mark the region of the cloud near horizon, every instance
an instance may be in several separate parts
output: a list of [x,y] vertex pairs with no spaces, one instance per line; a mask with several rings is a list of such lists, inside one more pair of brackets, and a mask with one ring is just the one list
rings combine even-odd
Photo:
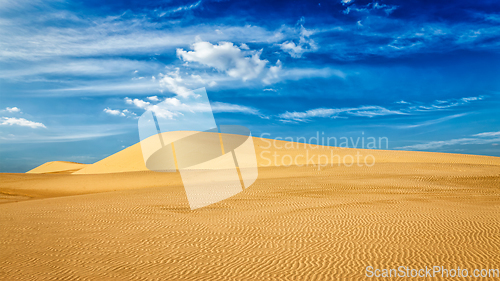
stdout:
[[413,145],[397,147],[394,149],[405,150],[432,150],[444,147],[444,146],[461,145],[484,144],[491,144],[500,143],[500,131],[498,132],[487,132],[483,133],[475,134],[469,137],[463,138],[452,139],[443,141],[432,141],[424,143]]
[[24,118],[4,117],[0,117],[0,126],[14,126],[29,127],[34,129],[37,128],[47,128],[43,123],[31,121]]

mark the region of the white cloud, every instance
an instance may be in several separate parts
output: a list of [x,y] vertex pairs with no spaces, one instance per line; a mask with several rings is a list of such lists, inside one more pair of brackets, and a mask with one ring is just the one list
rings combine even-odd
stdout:
[[[285,27],[282,28],[281,32],[291,34],[287,37],[296,37],[279,44],[278,44],[283,51],[289,53],[291,57],[296,58],[301,58],[304,53],[316,51],[318,47],[313,39],[309,38],[310,36],[314,34],[314,31],[305,29],[303,25],[305,20],[302,17],[297,23],[295,29],[288,29]],[[286,36],[284,33],[280,36]]]
[[143,109],[145,109],[150,106],[150,104],[149,102],[138,99],[131,99],[127,97],[124,99],[127,104],[135,105],[137,107]]
[[165,103],[173,106],[180,106],[181,104],[180,100],[176,98],[166,98],[165,101]]
[[275,66],[271,66],[268,71],[265,78],[263,79],[263,83],[267,84],[271,84],[273,81],[277,81],[279,79],[281,70],[282,70],[282,64],[280,60],[278,60]]
[[174,93],[180,96],[185,97],[189,96],[191,92],[189,89],[184,86],[185,83],[179,73],[179,68],[177,68],[175,72],[169,72],[168,74],[164,75],[160,73],[160,86],[168,89],[169,91]]
[[17,107],[6,107],[5,111],[12,113],[17,113],[22,111]]
[[300,58],[304,52],[304,51],[300,45],[296,45],[294,42],[290,41],[283,42],[285,43],[280,44],[280,46],[282,50],[289,53],[292,57],[296,58]]
[[[240,79],[249,83],[258,83],[271,84],[281,81],[285,72],[281,61],[277,60],[275,65],[268,65],[268,60],[260,58],[262,51],[250,50],[246,44],[242,44],[241,48],[230,42],[220,42],[215,45],[208,42],[200,41],[193,44],[193,51],[186,51],[181,49],[177,49],[177,54],[179,58],[185,62],[184,66],[187,67],[186,63],[195,62],[203,66],[213,68],[219,74],[207,74],[207,71],[203,72],[199,71],[198,74],[185,74],[179,67],[165,75],[161,74],[160,86],[177,95],[184,97],[190,93],[192,89],[207,86],[212,87],[220,85],[221,87],[238,88],[247,86],[250,84],[242,84],[235,81]],[[290,73],[291,80],[297,78],[301,74],[293,75],[293,68]],[[194,69],[191,67],[190,72]]]
[[[171,111],[167,109],[163,106],[153,105],[149,102],[142,100],[135,98],[137,99],[131,99],[127,97],[124,99],[127,104],[133,105],[137,107],[146,111],[149,110],[155,113],[158,117],[172,119],[177,113]],[[166,99],[167,103],[173,99]]]
[[221,42],[217,45],[214,45],[209,42],[199,41],[192,45],[193,51],[185,51],[182,49],[177,49],[177,55],[183,60],[189,62],[197,62],[224,72],[230,76],[235,78],[239,78],[244,81],[257,78],[263,71],[268,61],[259,59],[262,51],[253,51],[247,50],[243,51],[232,43],[230,42]]
[[119,110],[113,110],[108,107],[103,110],[103,111],[108,114],[116,116],[127,117],[131,117],[136,116],[136,113],[133,112],[126,109],[121,111]]
[[103,110],[104,112],[109,114],[112,115],[119,116],[117,115],[121,116],[125,116],[125,114],[119,110],[115,110],[111,109],[108,107]]
[[[175,71],[171,71],[166,74],[160,74],[160,88],[165,89],[182,97],[185,97],[191,93],[193,89],[204,87],[213,87],[217,86],[224,89],[236,89],[244,87],[260,87],[263,85],[269,85],[288,80],[295,80],[315,78],[315,77],[328,78],[334,76],[344,79],[347,77],[347,74],[339,70],[330,68],[285,68],[279,59],[275,65],[269,65],[261,74],[258,78],[245,83],[241,83],[239,78],[234,78],[224,73],[208,73],[204,70],[192,69],[175,68]],[[198,71],[197,74],[189,74],[189,72]]]
[[471,101],[476,101],[481,100],[485,97],[480,96],[478,97],[467,97],[460,99],[462,101],[466,103],[470,102]]
[[149,96],[151,97],[147,97],[147,99],[154,102],[158,102],[159,100],[160,99],[156,96]]
[[35,128],[47,128],[44,124],[37,122],[30,121],[23,118],[17,118],[1,117],[0,120],[0,125],[17,126],[21,126]]

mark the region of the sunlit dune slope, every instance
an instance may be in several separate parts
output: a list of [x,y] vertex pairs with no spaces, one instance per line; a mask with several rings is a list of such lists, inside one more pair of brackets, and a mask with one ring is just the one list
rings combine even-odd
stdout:
[[114,173],[126,172],[141,171],[148,171],[144,163],[140,142],[118,152],[93,164],[89,165],[84,168],[74,172],[74,174],[91,174]]
[[60,161],[52,161],[43,164],[27,172],[27,173],[40,174],[50,173],[69,174],[79,170],[88,165],[74,162]]
[[[374,150],[351,148],[342,148],[325,146],[311,145],[302,143],[272,140],[254,137],[253,140],[255,146],[258,166],[263,167],[297,165],[319,165],[335,166],[347,164],[358,165],[358,159],[360,163],[364,164],[366,158],[366,164],[370,165],[378,163],[437,163],[441,164],[445,163],[468,164],[500,165],[500,158],[496,157],[440,153],[382,150]],[[74,174],[90,174],[113,173],[140,171],[147,171],[142,154],[141,144],[137,143],[102,160],[74,172]],[[179,139],[187,133],[185,132],[171,132],[162,134],[170,138]],[[359,152],[360,158],[356,157]]]

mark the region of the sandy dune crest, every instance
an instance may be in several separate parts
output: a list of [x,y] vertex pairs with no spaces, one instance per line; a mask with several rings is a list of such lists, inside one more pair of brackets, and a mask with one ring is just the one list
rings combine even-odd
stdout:
[[[351,148],[342,148],[266,139],[254,137],[253,139],[256,151],[257,163],[259,167],[314,165],[337,166],[364,164],[365,158],[369,156],[366,160],[367,164],[386,163],[436,163],[494,165],[500,165],[500,158],[496,157],[470,155],[424,152],[381,150],[374,150]],[[83,164],[59,161],[46,163],[28,172],[29,173],[50,173],[97,174],[148,171],[144,161],[140,143],[137,143],[95,163],[87,165]],[[188,132],[170,132],[162,134],[167,138],[174,140],[184,137]]]
[[61,174],[70,174],[75,172],[87,166],[87,164],[78,163],[74,162],[60,161],[51,161],[53,162],[48,162],[41,165],[25,173],[40,174],[56,173]]

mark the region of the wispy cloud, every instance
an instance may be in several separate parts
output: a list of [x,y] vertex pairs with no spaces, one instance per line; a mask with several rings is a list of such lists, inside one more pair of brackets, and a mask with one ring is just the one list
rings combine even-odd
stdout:
[[73,58],[59,58],[48,61],[36,62],[20,62],[8,69],[0,70],[0,78],[12,80],[20,80],[24,81],[33,77],[48,76],[69,77],[67,76],[76,77],[107,77],[108,79],[111,77],[126,76],[126,74],[138,69],[145,71],[161,68],[158,62],[150,61],[139,61],[131,59],[117,59]]
[[415,124],[404,125],[396,126],[392,126],[399,129],[410,129],[420,127],[428,126],[438,124],[444,122],[467,115],[467,113],[464,113],[460,114],[456,114],[432,120],[430,120],[423,122]]
[[46,143],[69,142],[88,140],[105,137],[123,134],[128,132],[137,125],[133,124],[100,124],[98,125],[87,125],[57,126],[48,127],[46,130],[33,130],[0,135],[0,142],[7,143]]
[[265,116],[261,114],[259,110],[251,107],[235,104],[226,103],[218,102],[214,102],[210,104],[212,109],[215,113],[221,112],[222,113],[240,113],[253,115],[257,115],[265,117]]
[[493,137],[500,136],[500,131],[498,132],[486,132],[473,135],[475,137]]
[[64,87],[52,89],[35,89],[26,92],[28,93],[35,93],[39,96],[91,96],[96,95],[100,96],[120,94],[151,94],[151,92],[158,92],[162,89],[158,84],[153,81],[147,81],[143,80],[127,81],[115,80],[99,82],[93,81],[82,81],[81,85],[77,85],[70,87]]
[[263,89],[264,92],[268,91],[269,92],[277,92],[277,90],[272,88],[267,88]]
[[[291,57],[296,58],[301,58],[304,53],[316,51],[319,48],[315,41],[310,37],[314,34],[314,30],[310,30],[306,29],[303,25],[305,21],[303,16],[297,23],[294,29],[283,26],[279,32],[278,30],[279,37],[297,37],[286,41],[278,45],[283,51],[288,53]],[[292,36],[289,36],[291,32]]]
[[346,6],[345,10],[343,12],[344,14],[348,14],[353,11],[363,13],[369,13],[373,11],[378,11],[376,10],[384,11],[387,16],[399,7],[395,5],[393,5],[381,4],[377,2],[369,3],[365,5],[358,5],[353,2],[355,1],[349,1],[341,0],[341,3],[345,6]]
[[468,104],[475,101],[479,101],[485,99],[485,96],[478,96],[476,97],[466,97],[458,99],[438,100],[433,103],[429,105],[424,105],[412,106],[408,107],[408,110],[417,111],[430,111],[443,110],[451,108]]
[[189,5],[180,6],[169,10],[159,12],[158,16],[161,17],[165,17],[163,16],[168,15],[176,13],[183,11],[189,11],[199,7],[202,2],[201,0]]
[[[389,109],[385,107],[373,105],[348,108],[321,108],[313,109],[302,112],[286,112],[278,115],[278,118],[283,122],[307,122],[311,121],[311,118],[335,118],[348,115],[362,117],[371,117],[393,115],[405,115],[414,114],[417,112],[426,112],[444,110],[454,107],[468,104],[474,101],[478,101],[484,99],[483,95],[478,97],[468,97],[459,99],[439,100],[429,105],[420,105],[418,106],[410,105],[411,103],[402,101],[398,102],[402,107],[394,109]],[[435,124],[466,115],[464,114],[456,114],[450,116],[428,121],[418,124],[395,126],[398,128],[413,128]]]
[[319,108],[310,110],[303,112],[286,112],[277,116],[283,122],[289,121],[302,122],[308,122],[312,118],[319,117],[326,118],[336,118],[343,114],[362,117],[370,117],[392,115],[401,115],[406,113],[396,110],[392,110],[379,106],[360,106],[362,107],[346,108]]
[[[212,102],[211,107],[207,107],[201,104],[200,105],[194,104],[189,105],[182,103],[179,99],[175,97],[163,99],[161,106],[138,98],[132,99],[127,97],[124,100],[126,104],[133,105],[137,108],[144,110],[144,111],[149,110],[155,112],[156,116],[172,119],[180,113],[193,110],[202,111],[212,111],[215,113],[239,113],[259,116],[262,118],[268,118],[261,113],[258,109],[242,105],[219,102]],[[114,109],[112,115],[121,115],[123,112]],[[161,99],[157,100],[161,102]]]
[[[33,61],[53,58],[88,57],[95,57],[101,55],[147,54],[163,52],[194,43],[196,35],[201,35],[205,40],[214,41],[220,41],[235,40],[241,42],[249,41],[260,42],[274,42],[274,33],[258,26],[215,26],[203,24],[195,26],[168,28],[178,24],[167,22],[163,23],[153,22],[148,18],[141,15],[124,15],[105,17],[82,17],[71,13],[62,19],[60,11],[52,11],[48,10],[45,17],[27,18],[7,18],[0,21],[0,37],[12,39],[7,41],[0,41],[0,54],[1,60],[11,60],[15,59]],[[71,23],[72,29],[57,25],[45,28],[44,25],[51,26],[51,21],[60,21],[66,24]],[[31,28],[36,25],[40,28]]]
[[425,143],[407,146],[397,147],[394,149],[405,150],[431,150],[439,148],[446,146],[459,145],[484,144],[489,144],[493,143],[500,142],[500,132],[488,132],[484,133],[481,133],[473,135],[470,137],[453,139],[449,140],[441,141],[433,141]]

